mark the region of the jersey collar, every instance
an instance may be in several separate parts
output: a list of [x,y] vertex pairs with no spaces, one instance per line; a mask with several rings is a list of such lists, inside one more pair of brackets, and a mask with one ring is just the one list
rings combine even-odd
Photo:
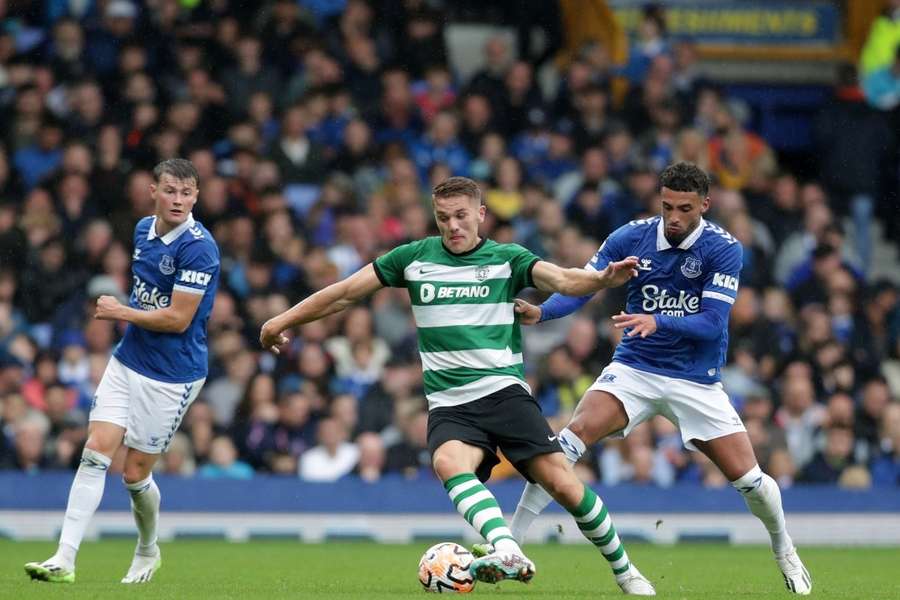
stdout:
[[[678,246],[679,249],[686,250],[691,248],[693,244],[697,241],[702,234],[706,224],[705,220],[701,217],[698,225],[692,233],[683,240]],[[660,251],[672,248],[665,236],[663,219],[660,216],[658,223],[656,241],[656,250]]]
[[185,230],[194,226],[195,222],[191,212],[186,221],[162,236],[158,236],[155,227],[157,220],[156,216],[153,217],[147,236],[147,240],[152,240],[158,237],[165,245],[169,245],[179,237]]

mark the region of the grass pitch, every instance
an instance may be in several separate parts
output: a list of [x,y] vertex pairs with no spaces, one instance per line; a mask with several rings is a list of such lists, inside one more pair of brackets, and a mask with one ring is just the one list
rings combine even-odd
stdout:
[[[48,542],[16,542],[1,540],[0,545],[0,598],[18,600],[64,598],[97,600],[101,598],[242,599],[352,598],[369,599],[427,598],[416,579],[416,566],[429,541],[408,545],[380,545],[368,543],[303,544],[287,541],[256,541],[238,544],[221,541],[178,541],[163,544],[163,567],[148,585],[126,586],[118,583],[130,563],[134,542],[115,540],[82,544],[75,585],[49,584],[29,581],[23,570],[24,562],[46,559],[56,547]],[[713,600],[719,598],[786,599],[794,597],[784,589],[782,578],[766,547],[733,547],[716,544],[686,544],[670,547],[632,543],[626,546],[632,559],[656,586],[660,598]],[[537,574],[530,586],[508,581],[498,585],[478,584],[471,597],[586,599],[623,597],[602,558],[589,544],[577,545],[532,545],[525,548],[537,566]],[[849,599],[900,599],[900,548],[801,548],[801,555],[814,578],[814,597]]]

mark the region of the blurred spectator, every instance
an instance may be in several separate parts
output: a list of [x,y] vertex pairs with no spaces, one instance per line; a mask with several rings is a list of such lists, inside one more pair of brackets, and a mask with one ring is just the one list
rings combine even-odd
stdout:
[[319,444],[302,454],[299,463],[299,475],[302,480],[309,481],[334,481],[350,473],[358,463],[360,452],[356,445],[348,441],[348,434],[340,422],[331,418],[325,418],[319,424],[317,434]]
[[900,404],[893,403],[886,408],[884,415],[884,423],[882,429],[881,454],[871,464],[872,481],[876,485],[892,486],[900,484]]
[[654,449],[652,443],[652,429],[648,422],[633,429],[623,441],[609,441],[605,443],[600,463],[601,478],[605,485],[615,485],[622,482],[629,482],[637,484],[667,486],[673,483],[675,475],[673,465],[666,459],[664,454]]
[[251,466],[237,459],[237,452],[231,439],[225,436],[217,436],[212,441],[210,447],[209,462],[201,467],[198,471],[198,476],[202,478],[221,478],[250,479],[253,475],[253,470]]
[[666,38],[666,30],[664,9],[660,5],[654,4],[649,4],[644,7],[637,30],[637,36],[629,49],[629,60],[622,73],[632,83],[638,83],[644,80],[652,60],[656,57],[670,51],[669,44]]
[[837,483],[845,469],[852,464],[853,434],[851,429],[840,427],[832,427],[826,430],[826,443],[824,449],[816,453],[802,471],[799,478],[803,481],[813,483]]
[[178,431],[174,435],[166,452],[163,454],[158,468],[163,472],[170,475],[185,476],[192,476],[195,472],[196,468],[190,439],[185,433]]
[[385,469],[386,455],[384,444],[380,436],[373,433],[364,433],[356,438],[356,444],[359,449],[359,461],[356,468],[356,472],[361,479],[366,482],[371,483],[377,482],[381,477]]
[[722,186],[731,189],[739,189],[749,186],[759,186],[775,172],[775,160],[772,151],[763,139],[757,135],[744,129],[744,123],[747,117],[746,110],[742,104],[734,103],[722,103],[715,114],[715,135],[709,140],[709,168],[712,175],[718,179]]
[[898,43],[894,60],[889,65],[874,70],[866,75],[862,82],[862,86],[867,100],[872,106],[880,110],[889,111],[900,105],[900,45]]
[[874,20],[862,51],[861,62],[861,69],[864,75],[891,64],[896,49],[900,43],[900,0],[888,0],[883,13]]
[[398,418],[401,438],[388,447],[385,465],[386,470],[392,472],[399,472],[409,478],[414,478],[428,472],[431,466],[431,459],[427,443],[427,413],[419,410],[413,410]]
[[[782,394],[782,406],[775,415],[776,422],[784,428],[788,448],[795,464],[801,467],[805,466],[813,457],[815,452],[814,439],[814,434],[817,428],[824,422],[826,415],[824,408],[816,402],[813,385],[807,376],[799,374],[786,380]],[[852,433],[850,439],[852,448]]]

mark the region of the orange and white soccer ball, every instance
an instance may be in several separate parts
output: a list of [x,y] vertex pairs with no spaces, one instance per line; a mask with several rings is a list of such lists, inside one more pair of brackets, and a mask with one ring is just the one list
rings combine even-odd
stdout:
[[461,545],[451,542],[444,542],[435,545],[428,549],[421,558],[418,569],[418,578],[425,591],[440,593],[468,593],[474,589],[475,582],[468,569],[475,557]]

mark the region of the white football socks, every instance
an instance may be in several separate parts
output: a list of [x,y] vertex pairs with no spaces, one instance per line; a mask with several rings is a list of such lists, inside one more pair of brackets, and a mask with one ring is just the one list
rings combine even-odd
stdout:
[[110,458],[86,447],[82,454],[82,458],[71,487],[57,552],[51,560],[55,563],[70,569],[74,568],[76,554],[90,522],[100,503],[104,489],[107,471],[111,462]]
[[124,482],[126,487],[130,494],[132,511],[139,534],[138,545],[136,554],[147,556],[154,556],[158,553],[157,542],[157,527],[161,495],[151,473],[145,480],[133,483]]
[[768,475],[762,472],[758,464],[747,473],[731,483],[743,496],[750,511],[762,521],[770,535],[772,548],[776,555],[780,555],[790,551],[794,545],[786,529],[785,517],[783,511],[780,490],[776,482]]

